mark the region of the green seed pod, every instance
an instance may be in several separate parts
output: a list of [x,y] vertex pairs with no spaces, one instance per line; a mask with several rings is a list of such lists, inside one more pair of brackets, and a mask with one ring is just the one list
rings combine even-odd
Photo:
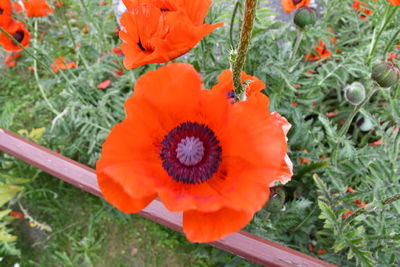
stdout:
[[313,25],[316,23],[317,17],[317,13],[315,9],[313,8],[303,6],[297,10],[294,16],[294,24],[298,26],[298,27],[302,29],[309,25]]
[[359,129],[363,132],[367,132],[371,130],[373,126],[373,125],[370,119],[366,118],[367,117],[362,117],[357,123],[357,124],[359,127]]
[[358,82],[353,82],[352,84],[345,87],[344,91],[344,95],[345,99],[353,105],[356,105],[354,106],[361,104],[364,100],[366,96],[364,85]]
[[373,66],[372,71],[372,76],[371,74],[372,79],[376,81],[381,87],[386,88],[394,86],[400,81],[400,70],[397,65],[391,62],[383,62]]
[[285,187],[279,186],[275,187],[272,187],[271,189],[270,198],[265,207],[267,211],[272,213],[279,212],[284,206],[285,201],[286,197],[286,192],[284,188]]

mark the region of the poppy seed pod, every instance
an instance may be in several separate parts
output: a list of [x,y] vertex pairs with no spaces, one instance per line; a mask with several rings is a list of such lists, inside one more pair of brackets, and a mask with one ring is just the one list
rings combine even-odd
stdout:
[[365,91],[364,85],[358,82],[353,82],[352,84],[345,87],[344,91],[344,95],[345,99],[353,105],[358,105],[362,103],[366,96]]
[[294,24],[298,26],[298,27],[302,29],[309,25],[313,25],[316,23],[317,17],[316,9],[304,6],[297,10],[294,16]]
[[394,86],[400,81],[400,71],[399,67],[395,64],[391,62],[383,62],[373,66],[371,78],[377,82],[381,87],[386,88]]
[[370,119],[366,118],[367,117],[362,117],[361,119],[357,121],[357,126],[359,126],[359,128],[362,132],[366,132],[370,131],[373,127],[373,125]]

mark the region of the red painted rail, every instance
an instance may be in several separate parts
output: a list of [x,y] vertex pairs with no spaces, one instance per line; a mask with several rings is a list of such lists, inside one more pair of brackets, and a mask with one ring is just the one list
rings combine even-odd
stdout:
[[[97,183],[95,171],[88,167],[22,138],[12,133],[0,128],[0,150],[16,157],[52,175],[99,197],[103,197]],[[261,265],[272,267],[324,267],[337,266],[291,249],[284,246],[262,238],[244,231],[239,232],[228,236],[218,241],[209,244],[213,246],[234,254]],[[176,231],[182,232],[182,217],[180,213],[169,212],[160,201],[154,200],[150,205],[140,212],[142,216],[163,225]]]

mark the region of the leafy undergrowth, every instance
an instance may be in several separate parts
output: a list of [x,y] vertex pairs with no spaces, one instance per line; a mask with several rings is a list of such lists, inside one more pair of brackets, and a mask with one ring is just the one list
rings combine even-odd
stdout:
[[[266,93],[270,99],[270,111],[277,111],[288,119],[293,126],[288,135],[289,155],[295,166],[293,180],[286,185],[273,188],[270,202],[257,214],[246,230],[341,266],[395,266],[400,264],[400,248],[399,201],[389,203],[390,196],[400,192],[400,133],[400,86],[378,90],[357,114],[347,133],[340,130],[355,108],[343,98],[343,88],[355,81],[362,82],[368,91],[376,87],[370,77],[372,64],[387,58],[387,52],[399,53],[391,39],[398,30],[399,12],[380,37],[375,55],[368,56],[375,29],[380,27],[388,2],[380,0],[374,9],[373,15],[362,21],[351,7],[351,1],[332,0],[319,1],[325,10],[315,26],[307,29],[292,68],[288,68],[288,61],[297,32],[290,23],[282,23],[274,20],[274,14],[267,8],[259,8],[250,52],[244,70],[267,83]],[[38,65],[39,81],[28,68],[36,62],[25,53],[15,69],[2,69],[0,84],[0,126],[14,131],[46,128],[40,143],[67,156],[93,167],[101,150],[101,145],[112,127],[124,117],[123,103],[131,93],[136,78],[158,66],[153,64],[116,74],[121,68],[122,58],[111,52],[120,42],[115,32],[116,23],[108,1],[104,7],[96,1],[64,1],[65,5],[52,16],[31,21],[30,30],[38,23],[38,33],[43,35],[32,43],[39,59],[49,67],[57,57],[62,56],[77,63],[77,67],[54,74]],[[9,157],[2,156],[0,163],[10,175],[32,180],[9,206],[19,210],[18,202],[35,221],[16,221],[14,233],[20,236],[15,246],[23,253],[5,257],[2,261],[10,264],[17,262],[27,266],[133,266],[220,266],[246,266],[250,263],[205,245],[190,244],[183,236],[137,216],[122,214],[103,201],[41,173]],[[234,1],[215,1],[207,18],[208,22],[224,21],[227,25],[208,36],[186,55],[176,60],[191,63],[201,72],[206,88],[212,88],[222,70],[229,68],[230,26]],[[311,53],[321,38],[331,54],[327,59],[312,62],[304,60],[307,53]],[[233,44],[237,39],[241,17],[240,6],[232,28]],[[105,90],[99,90],[96,85],[109,78],[112,84]],[[40,84],[49,101],[45,101],[39,89]],[[37,230],[42,223],[52,230]]]

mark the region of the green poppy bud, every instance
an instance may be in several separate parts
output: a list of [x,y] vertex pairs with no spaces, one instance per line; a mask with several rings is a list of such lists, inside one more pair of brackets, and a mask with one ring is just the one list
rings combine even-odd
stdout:
[[358,82],[353,82],[352,84],[345,87],[344,91],[344,95],[345,99],[353,105],[356,105],[354,106],[361,104],[364,100],[366,96],[364,85]]
[[268,200],[267,204],[266,207],[265,207],[268,212],[274,213],[280,211],[284,206],[285,201],[286,197],[286,192],[284,188],[285,187],[279,186],[275,187],[272,187],[271,189],[269,202]]
[[386,88],[394,86],[400,81],[400,71],[399,67],[395,64],[391,62],[383,62],[373,66],[372,71],[372,76],[371,74],[372,79],[376,81],[381,87]]
[[298,27],[302,29],[309,25],[314,25],[316,22],[317,18],[317,14],[316,9],[304,6],[297,9],[297,10],[294,16],[294,24],[298,26]]
[[373,125],[370,119],[366,118],[367,117],[362,117],[357,123],[357,124],[359,127],[359,129],[363,132],[367,132],[371,130],[373,126]]

